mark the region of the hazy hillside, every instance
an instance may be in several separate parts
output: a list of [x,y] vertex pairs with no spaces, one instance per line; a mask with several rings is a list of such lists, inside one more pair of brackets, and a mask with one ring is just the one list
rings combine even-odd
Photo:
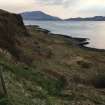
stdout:
[[97,16],[93,17],[89,17],[85,18],[79,17],[75,18],[65,19],[67,21],[105,21],[105,17],[103,16]]
[[57,17],[51,16],[43,12],[39,11],[34,11],[30,12],[27,12],[21,13],[21,17],[22,16],[24,20],[61,20],[61,19]]

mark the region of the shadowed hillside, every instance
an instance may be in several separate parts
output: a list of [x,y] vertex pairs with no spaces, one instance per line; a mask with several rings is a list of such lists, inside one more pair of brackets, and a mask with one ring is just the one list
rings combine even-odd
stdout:
[[23,22],[22,19],[20,15],[12,14],[9,13],[5,11],[1,10],[0,11],[0,46],[1,50],[0,51],[5,53],[8,52],[12,54],[15,58],[20,59],[20,55],[21,51],[19,47],[21,43],[20,40],[23,36],[29,36],[29,34],[28,34],[26,29],[24,25],[23,26]]

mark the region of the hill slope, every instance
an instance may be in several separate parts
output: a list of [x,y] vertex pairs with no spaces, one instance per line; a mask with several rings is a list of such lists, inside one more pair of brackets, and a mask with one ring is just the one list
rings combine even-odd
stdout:
[[39,11],[33,11],[31,12],[27,12],[21,13],[21,17],[22,16],[24,20],[56,20],[54,21],[58,20],[62,20],[61,19],[57,17],[51,16],[43,12]]
[[[97,50],[82,48],[79,45],[83,39],[74,38],[52,34],[47,31],[36,26],[27,26],[27,31],[24,26],[20,15],[12,14],[5,11],[0,10],[0,24],[0,37],[2,44],[0,42],[0,78],[0,105],[105,105],[105,51],[101,52]],[[6,91],[3,95],[1,88],[4,83]],[[7,25],[9,29],[7,33],[1,30],[5,29],[6,25]],[[16,51],[10,52],[14,49],[18,50],[21,52]],[[5,38],[2,37],[4,33]],[[1,80],[1,73],[3,78]],[[5,47],[5,51],[1,51],[4,49]],[[8,47],[9,43],[11,45]],[[5,82],[1,82],[3,80]],[[9,33],[9,38],[8,36]]]

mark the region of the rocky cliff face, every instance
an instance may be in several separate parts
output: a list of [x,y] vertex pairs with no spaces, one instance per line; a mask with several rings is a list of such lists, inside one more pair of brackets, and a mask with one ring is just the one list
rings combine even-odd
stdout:
[[18,40],[23,36],[28,36],[28,34],[24,25],[22,19],[20,15],[16,15],[16,14],[9,13],[3,10],[0,10],[0,49],[1,47],[0,51],[7,51],[13,55],[14,56],[18,58],[19,56],[20,49],[19,48],[20,41]]
[[[22,19],[20,15],[16,15],[16,14],[9,13],[3,10],[0,10],[0,55],[5,54],[6,58],[7,56],[13,58],[14,58],[18,60],[20,60],[21,57],[19,56],[22,56],[22,51],[20,46],[21,42],[20,41],[21,37],[28,36],[28,34],[24,25]],[[0,96],[4,96],[6,93],[5,85],[4,80],[2,76],[1,62],[0,65]]]

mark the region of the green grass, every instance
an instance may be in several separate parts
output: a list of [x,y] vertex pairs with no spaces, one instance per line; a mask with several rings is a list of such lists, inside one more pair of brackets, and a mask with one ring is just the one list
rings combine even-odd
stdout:
[[3,96],[1,96],[0,99],[0,105],[10,105],[7,97]]
[[[52,36],[37,32],[36,32],[33,27],[33,31],[31,34],[30,38],[26,38],[26,46],[24,41],[24,45],[22,49],[26,56],[21,56],[26,59],[29,63],[30,62],[28,58],[32,57],[32,64],[27,66],[25,63],[17,62],[17,64],[12,63],[10,58],[9,60],[5,57],[4,56],[6,55],[0,55],[0,63],[3,67],[4,69],[3,73],[7,89],[9,102],[13,104],[14,105],[28,105],[26,104],[33,105],[31,104],[40,105],[72,105],[73,102],[81,102],[81,105],[84,105],[88,103],[91,105],[93,104],[96,105],[104,105],[105,101],[105,96],[103,92],[101,92],[101,89],[98,90],[93,83],[94,82],[98,84],[102,82],[102,84],[103,84],[105,76],[104,75],[97,75],[104,72],[105,70],[105,54],[103,53],[90,51],[82,49],[74,45],[73,45],[72,41],[66,38],[55,35],[56,36]],[[51,55],[48,58],[47,55]],[[12,58],[13,62],[16,62],[13,60]],[[28,41],[28,46],[27,44]],[[83,102],[85,101],[86,103]]]
[[52,78],[48,76],[43,73],[42,73],[36,69],[34,68],[35,69],[31,68],[28,67],[26,68],[19,66],[9,65],[5,65],[6,70],[8,70],[12,72],[14,74],[15,74],[17,80],[19,80],[23,79],[28,80],[34,82],[38,85],[40,86],[47,91],[48,95],[60,95],[60,93],[64,87],[64,82],[66,81],[62,78]]
[[[13,103],[17,105],[27,105],[25,104],[29,103],[29,105],[33,104],[32,99],[36,100],[36,103],[39,99],[40,101],[39,103],[45,102],[46,104],[44,105],[49,105],[53,102],[50,99],[50,97],[62,97],[62,95],[61,93],[64,87],[65,81],[63,78],[53,78],[49,76],[42,72],[41,72],[35,68],[32,68],[21,65],[15,65],[8,63],[6,65],[6,62],[1,64],[2,65],[4,69],[4,73],[3,73],[6,80],[9,84],[8,85],[6,84],[8,92],[9,97],[9,101],[12,103]],[[25,96],[22,92],[23,88],[24,90],[28,95],[29,93],[29,96]],[[9,76],[10,73],[10,78]],[[7,78],[6,76],[7,74]],[[3,105],[5,105],[4,103]],[[41,103],[40,105],[42,105]],[[21,86],[23,87],[20,87]]]

